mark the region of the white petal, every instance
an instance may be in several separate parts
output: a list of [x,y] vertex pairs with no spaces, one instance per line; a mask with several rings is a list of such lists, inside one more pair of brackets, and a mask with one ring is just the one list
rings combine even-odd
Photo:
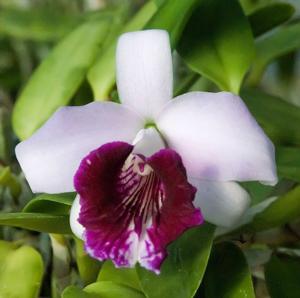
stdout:
[[256,215],[262,212],[270,205],[276,200],[279,199],[276,197],[271,197],[267,199],[266,199],[260,203],[257,204],[247,209],[240,220],[234,225],[228,228],[220,227],[217,228],[215,232],[215,236],[220,236],[229,233],[229,232],[234,230],[243,225],[250,223]]
[[78,221],[80,210],[80,197],[77,195],[72,205],[72,207],[70,213],[70,225],[71,229],[75,236],[77,236],[79,239],[84,240],[84,237],[83,237],[85,229],[84,228]]
[[117,75],[117,82],[118,90],[121,102],[129,106],[150,121],[160,111],[167,101],[172,98],[172,86],[173,82],[172,65],[172,59],[168,33],[163,30],[149,30],[126,33],[121,36],[118,42],[116,55]]
[[252,116],[243,102],[239,97],[227,92],[214,93],[202,92],[192,92],[178,97],[169,103],[162,112],[157,121],[157,125],[160,131],[165,138],[169,146],[180,154],[189,176],[207,180],[230,181],[230,180],[245,181],[255,180],[265,182],[269,184],[275,184],[277,181],[276,169],[274,157],[274,146]]
[[202,181],[194,179],[188,179],[197,189],[194,205],[200,208],[206,221],[210,222],[218,226],[228,227],[232,226],[238,222],[250,204],[250,198],[247,192],[235,182],[220,182]]
[[152,127],[144,129],[140,130],[135,139],[133,142],[134,148],[133,152],[139,154],[141,154],[147,157],[151,156],[152,155],[156,152],[166,147],[163,141],[163,140],[156,129]]
[[143,122],[137,115],[126,108],[114,103],[92,103],[87,105],[79,107],[65,107],[61,108],[31,137],[27,140],[20,143],[16,148],[16,156],[23,170],[33,192],[59,193],[73,191],[73,177],[82,159],[91,151],[108,142],[119,141],[132,142],[136,134],[143,126]]

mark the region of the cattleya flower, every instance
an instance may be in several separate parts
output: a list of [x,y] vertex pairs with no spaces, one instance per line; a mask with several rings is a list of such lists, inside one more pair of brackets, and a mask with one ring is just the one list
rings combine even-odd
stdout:
[[138,262],[146,268],[158,273],[162,262],[166,256],[166,246],[187,229],[201,224],[204,219],[219,226],[229,227],[239,219],[249,204],[249,196],[235,181],[256,180],[271,184],[277,182],[273,145],[253,118],[240,98],[228,92],[213,93],[201,92],[191,92],[172,99],[172,59],[168,34],[162,30],[149,30],[123,34],[119,39],[116,56],[117,85],[121,104],[109,102],[94,102],[84,106],[60,108],[33,136],[19,144],[16,149],[17,157],[33,192],[59,193],[76,191],[78,195],[73,204],[70,216],[70,224],[75,235],[84,240],[87,252],[93,257],[100,260],[111,259],[116,266],[132,267]]

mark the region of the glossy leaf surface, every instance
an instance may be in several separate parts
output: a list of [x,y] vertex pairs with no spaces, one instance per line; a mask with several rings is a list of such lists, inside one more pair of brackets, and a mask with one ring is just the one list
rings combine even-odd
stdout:
[[205,298],[255,298],[254,289],[252,283],[250,270],[249,269],[245,258],[241,250],[237,246],[232,243],[225,243],[214,245],[204,280],[204,286]]
[[213,0],[211,1],[202,1],[198,7],[194,12],[183,33],[179,45],[178,50],[181,56],[191,69],[210,79],[220,87],[220,89],[238,93],[245,74],[249,67],[254,56],[254,43],[250,26],[247,19],[237,1],[233,0],[224,1],[222,0]]
[[71,232],[69,224],[69,216],[61,215],[56,215],[37,213],[24,213],[20,212],[18,213],[0,213],[0,225],[18,227],[31,230],[42,232],[64,234],[70,234]]
[[160,276],[137,266],[137,270],[142,289],[148,298],[157,298],[155,297],[166,298],[170,297],[179,298],[190,298],[194,296],[199,286],[206,269],[212,243],[214,231],[214,226],[206,224],[199,227],[188,230],[178,239],[169,246],[169,255],[162,265]]

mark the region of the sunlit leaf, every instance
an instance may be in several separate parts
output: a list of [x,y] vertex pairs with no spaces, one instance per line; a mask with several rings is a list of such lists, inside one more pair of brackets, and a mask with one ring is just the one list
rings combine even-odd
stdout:
[[62,294],[62,298],[120,298],[118,297],[127,298],[145,298],[145,296],[140,292],[128,287],[116,283],[105,281],[107,282],[100,282],[92,283],[82,290],[76,287],[72,286],[67,288]]
[[47,120],[54,111],[59,107],[67,104],[83,80],[87,70],[95,58],[100,48],[101,41],[106,37],[109,22],[108,18],[101,18],[85,23],[79,27],[62,40],[36,70],[25,87],[18,99],[14,108],[13,119],[13,126],[15,131],[19,138],[24,139],[28,137]]
[[187,231],[169,247],[169,255],[162,266],[160,275],[157,275],[140,267],[137,267],[137,271],[139,276],[141,285],[144,292],[148,298],[170,298],[190,298],[194,296],[199,286],[205,271],[212,244],[214,229],[213,225],[205,224],[203,226],[191,229]]
[[69,286],[64,290],[62,294],[62,298],[95,298],[95,296],[91,296],[91,295],[85,292],[78,287],[76,286]]
[[294,7],[290,4],[286,3],[275,2],[257,9],[251,13],[248,17],[254,36],[258,36],[268,31],[285,22],[291,18],[295,11]]
[[94,295],[96,295],[91,297],[108,298],[113,298],[117,297],[128,298],[145,298],[144,294],[143,293],[132,288],[128,287],[115,283],[107,281],[106,282],[102,281],[104,282],[100,282],[94,283],[88,286],[84,289],[87,293]]
[[271,298],[298,298],[300,291],[300,282],[299,284],[300,276],[300,261],[299,259],[287,257],[283,258],[279,258],[273,255],[270,261],[265,268],[265,274],[266,282]]
[[204,280],[204,286],[205,298],[255,298],[253,286],[251,278],[251,274],[244,256],[241,250],[237,246],[232,243],[227,243],[226,242],[214,246],[208,265]]
[[135,268],[116,268],[112,262],[110,261],[106,261],[103,265],[100,272],[98,277],[98,281],[110,281],[134,288],[138,290],[141,290],[141,288],[138,276]]
[[17,297],[28,298],[34,298],[38,297],[42,280],[44,267],[42,259],[39,253],[31,247],[27,246],[18,247],[14,244],[3,241],[0,241],[0,297],[11,298]]
[[192,70],[197,72],[208,78],[217,84],[221,89],[238,93],[244,76],[250,65],[254,56],[254,42],[250,26],[247,19],[237,1],[233,0],[224,1],[222,0],[214,0],[210,1],[201,1],[199,7],[195,10],[184,31],[178,47],[178,51],[184,60]]
[[71,234],[69,223],[69,216],[61,215],[56,215],[37,213],[25,213],[19,212],[21,213],[0,213],[0,225],[18,227],[31,230],[42,232],[62,234]]
[[249,109],[259,123],[275,143],[289,145],[294,145],[292,144],[300,145],[300,108],[281,99],[258,90],[242,90],[241,95]]
[[0,241],[0,264],[2,264],[5,260],[6,256],[12,251],[18,247],[14,244],[14,243],[1,240]]

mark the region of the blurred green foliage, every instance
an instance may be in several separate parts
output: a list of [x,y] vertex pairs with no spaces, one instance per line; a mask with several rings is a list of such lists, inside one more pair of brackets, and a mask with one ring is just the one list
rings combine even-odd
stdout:
[[[300,297],[299,279],[300,245],[300,14],[300,0],[149,0],[0,0],[0,239],[0,298],[61,297],[68,298],[83,297],[137,297],[158,298],[171,297],[237,298],[250,297],[293,298]],[[162,268],[162,274],[158,276],[139,267],[132,269],[117,269],[109,262],[102,264],[90,258],[84,250],[82,242],[72,237],[69,225],[69,213],[75,194],[33,196],[15,159],[14,148],[19,141],[28,137],[45,122],[58,107],[65,105],[80,105],[96,100],[117,100],[115,81],[115,48],[118,37],[122,32],[161,27],[169,32],[174,53],[175,94],[180,94],[192,90],[213,91],[228,90],[240,95],[253,115],[275,144],[278,170],[280,180],[277,186],[265,186],[255,182],[242,184],[252,197],[251,207],[240,225],[231,230],[220,231],[209,224],[187,231],[169,247],[169,255]]]

